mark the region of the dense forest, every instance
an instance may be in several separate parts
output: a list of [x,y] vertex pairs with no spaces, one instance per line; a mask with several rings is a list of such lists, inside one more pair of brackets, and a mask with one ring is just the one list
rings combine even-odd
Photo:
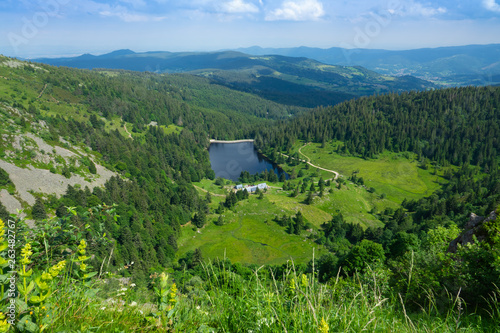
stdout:
[[447,163],[455,165],[469,164],[481,166],[487,170],[498,167],[498,153],[500,145],[497,135],[499,131],[500,115],[498,111],[500,99],[500,89],[495,87],[467,87],[465,88],[434,90],[420,93],[414,92],[367,97],[349,101],[333,107],[316,109],[307,114],[261,132],[257,138],[257,144],[263,148],[275,147],[287,151],[298,138],[306,141],[323,142],[334,140],[342,141],[344,145],[340,148],[343,152],[366,158],[372,158],[385,150],[400,152],[410,151],[443,165]]
[[[409,277],[403,272],[407,265],[415,265],[412,284],[403,283],[403,288],[392,286],[402,294],[406,294],[419,305],[426,303],[422,290],[438,294],[444,290],[455,294],[460,293],[469,304],[481,304],[500,281],[498,261],[495,257],[499,252],[498,241],[498,224],[491,223],[480,231],[487,240],[455,252],[448,251],[448,244],[466,227],[471,213],[486,217],[500,206],[500,176],[498,152],[500,145],[497,134],[500,126],[500,89],[492,87],[470,87],[416,93],[392,94],[358,99],[328,108],[320,108],[287,122],[262,130],[257,136],[256,144],[270,156],[276,156],[275,151],[288,151],[297,139],[323,143],[335,140],[342,142],[337,148],[341,153],[371,159],[386,150],[397,152],[415,152],[422,168],[432,167],[436,170],[444,166],[459,166],[454,172],[448,171],[446,175],[449,182],[431,196],[416,200],[404,200],[400,208],[384,212],[386,222],[384,227],[363,229],[358,225],[344,222],[342,214],[335,215],[318,236],[317,241],[330,249],[332,254],[319,259],[319,276],[324,282],[334,277],[342,267],[347,275],[365,269],[370,261],[384,262],[393,273],[403,279]],[[490,219],[495,219],[495,212]]]

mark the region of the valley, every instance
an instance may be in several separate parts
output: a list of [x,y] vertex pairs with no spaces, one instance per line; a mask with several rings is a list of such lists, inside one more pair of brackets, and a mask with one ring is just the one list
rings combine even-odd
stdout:
[[[24,62],[0,56],[0,191],[0,242],[4,259],[9,244],[3,235],[14,227],[19,237],[15,249],[37,274],[32,278],[23,265],[16,268],[30,289],[19,283],[22,323],[16,331],[30,331],[25,327],[42,323],[33,313],[54,316],[54,321],[43,325],[72,330],[92,320],[108,323],[116,331],[242,331],[269,317],[269,331],[281,331],[284,326],[315,332],[321,324],[315,313],[321,313],[323,324],[341,331],[358,331],[374,325],[382,331],[455,330],[457,317],[469,310],[455,309],[457,300],[477,309],[498,309],[498,210],[500,205],[499,128],[500,88],[492,86],[437,89],[418,79],[386,77],[358,67],[327,66],[302,58],[256,57],[232,53],[154,55],[178,64],[188,60],[190,73],[140,72],[117,69],[86,70]],[[498,322],[496,313],[468,312],[462,324],[471,332],[490,332]],[[233,146],[218,168],[211,148]],[[133,52],[118,52],[98,60],[120,58],[125,62],[137,58]],[[470,222],[478,223],[478,239],[468,243],[460,238],[471,232]],[[266,158],[264,168],[250,169],[250,159]],[[236,185],[265,185],[251,194]],[[67,322],[61,309],[82,314]],[[454,252],[447,250],[451,242],[464,242]],[[267,312],[249,314],[247,319],[242,319],[251,307]],[[340,304],[351,304],[334,320]],[[224,68],[201,68],[207,64],[196,58]],[[346,322],[353,314],[358,324]],[[94,61],[94,57],[85,56],[79,60]],[[66,260],[74,263],[66,271]],[[40,283],[50,275],[52,282]],[[79,292],[67,294],[72,286]]]

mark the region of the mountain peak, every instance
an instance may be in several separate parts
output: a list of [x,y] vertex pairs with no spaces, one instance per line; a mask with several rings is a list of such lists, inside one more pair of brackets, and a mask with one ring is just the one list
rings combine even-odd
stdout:
[[109,57],[124,56],[133,54],[137,54],[135,52],[129,49],[120,49],[122,50],[117,50],[100,56],[103,57]]

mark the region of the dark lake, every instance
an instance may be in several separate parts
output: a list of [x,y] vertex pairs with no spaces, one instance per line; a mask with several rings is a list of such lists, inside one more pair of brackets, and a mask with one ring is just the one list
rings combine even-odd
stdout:
[[[237,181],[242,171],[247,171],[252,175],[263,172],[265,170],[269,170],[273,169],[276,174],[281,175],[282,171],[275,165],[260,155],[259,155],[254,146],[253,142],[239,142],[237,143],[212,143],[209,148],[210,161],[212,169],[215,173],[216,177],[220,177],[231,180]],[[285,172],[287,179],[290,177]]]

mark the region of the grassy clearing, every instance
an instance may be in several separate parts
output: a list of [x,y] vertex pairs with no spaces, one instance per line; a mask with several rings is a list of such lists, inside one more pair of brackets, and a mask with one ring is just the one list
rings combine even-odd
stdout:
[[[214,184],[214,181],[208,179],[204,179],[199,182],[196,182],[192,184],[196,186],[210,192],[212,194],[222,195],[226,195],[229,188],[229,186],[222,187]],[[199,193],[203,193],[205,191],[203,191]]]
[[[305,238],[310,233],[306,232],[299,236],[287,234],[284,228],[275,223],[272,219],[277,215],[283,215],[281,208],[266,198],[260,200],[255,196],[251,196],[248,201],[239,202],[232,211],[227,211],[222,214],[226,224],[220,227],[210,223],[203,228],[195,231],[190,225],[183,228],[182,236],[178,241],[179,249],[178,256],[182,257],[186,252],[199,248],[207,258],[228,258],[234,262],[261,264],[265,263],[274,264],[283,263],[290,259],[300,262],[308,262],[312,256],[313,249],[320,246]],[[208,215],[207,220],[213,222],[219,215]]]
[[[217,220],[220,215],[212,214],[207,216],[207,225],[199,231],[191,225],[183,227],[182,235],[178,241],[179,249],[178,256],[181,257],[190,251],[200,248],[205,257],[213,259],[218,258],[228,258],[234,262],[261,264],[274,264],[283,263],[292,258],[298,263],[310,261],[314,247],[318,255],[324,251],[321,247],[307,238],[312,232],[304,231],[300,236],[288,234],[284,227],[279,226],[273,219],[284,215],[295,216],[300,211],[314,234],[322,224],[332,219],[332,214],[341,211],[347,221],[353,223],[359,223],[363,228],[383,226],[376,216],[370,213],[374,209],[379,212],[387,207],[396,207],[396,204],[388,200],[380,199],[378,195],[370,193],[360,186],[348,183],[340,189],[335,188],[336,182],[325,189],[323,197],[316,195],[312,204],[307,206],[304,202],[308,193],[302,193],[295,197],[290,197],[291,191],[282,191],[283,183],[268,183],[271,187],[266,193],[263,200],[259,200],[256,195],[251,195],[249,199],[239,202],[233,210],[226,210],[222,215],[225,222],[224,226],[216,226],[213,222]],[[215,185],[213,181],[205,179],[195,184],[200,194],[204,196],[207,190],[212,194],[221,193],[226,193],[228,185],[223,189]],[[220,196],[212,195],[212,202],[210,206],[212,213],[225,198]]]
[[170,134],[174,133],[178,134],[182,131],[183,127],[178,126],[171,124],[167,126],[161,125],[160,127],[164,130],[165,134],[169,135]]
[[[338,143],[329,144],[324,148],[320,148],[321,144],[312,144],[302,147],[301,152],[311,159],[313,164],[340,172],[345,178],[349,177],[353,172],[358,171],[358,177],[363,177],[366,186],[375,188],[378,194],[386,193],[388,199],[397,203],[401,203],[404,198],[413,199],[418,199],[431,194],[435,191],[440,188],[440,184],[446,181],[442,176],[442,172],[438,172],[436,176],[433,173],[433,167],[428,170],[424,170],[418,167],[418,162],[410,155],[409,159],[402,154],[392,153],[387,152],[380,155],[378,159],[368,160],[360,158],[340,155],[335,152]],[[298,143],[295,150],[302,146],[302,143]]]

